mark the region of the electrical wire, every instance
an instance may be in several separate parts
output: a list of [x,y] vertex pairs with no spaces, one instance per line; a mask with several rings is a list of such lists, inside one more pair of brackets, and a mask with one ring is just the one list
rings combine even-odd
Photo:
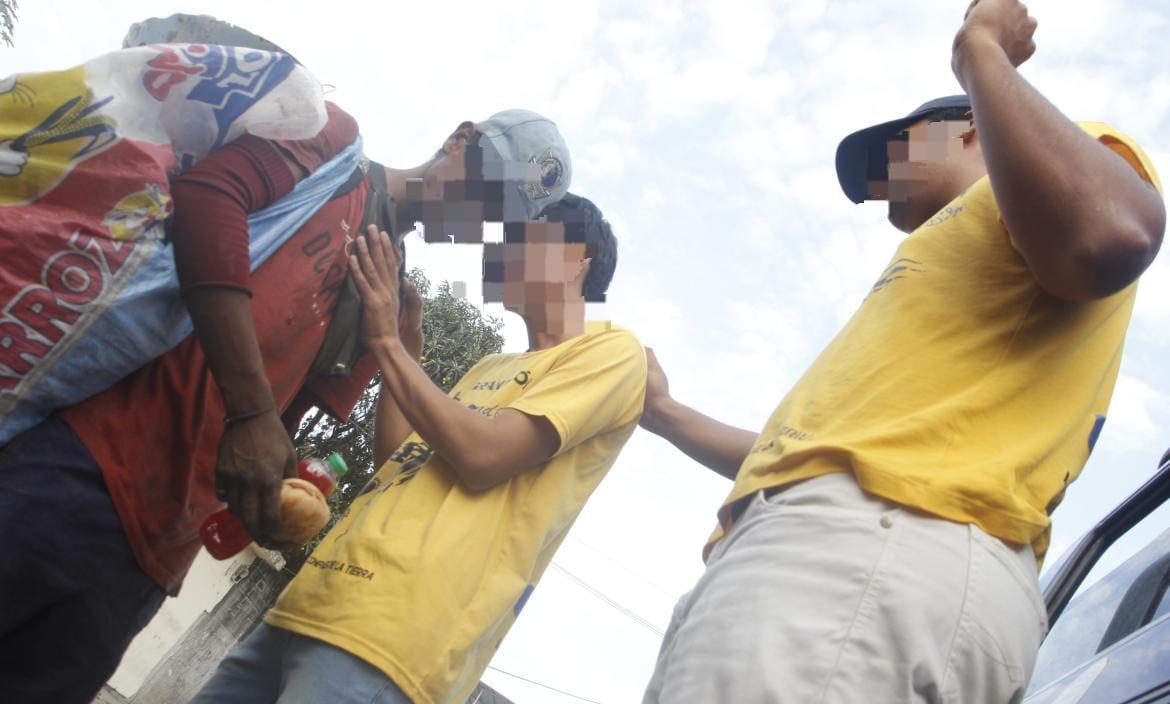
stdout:
[[488,669],[493,670],[500,673],[529,683],[541,687],[545,688],[575,699],[593,704],[601,704],[601,702],[583,697],[534,680],[529,679],[501,669],[500,668],[488,665]]
[[570,534],[569,537],[575,542],[598,555],[599,556],[662,594],[672,599],[676,599],[678,595],[672,594],[654,582],[622,564],[599,549],[581,540]]
[[592,594],[597,598],[640,625],[649,630],[661,638],[665,633],[651,622],[630,609],[617,602],[556,562],[551,562],[551,566],[558,570],[579,586]]

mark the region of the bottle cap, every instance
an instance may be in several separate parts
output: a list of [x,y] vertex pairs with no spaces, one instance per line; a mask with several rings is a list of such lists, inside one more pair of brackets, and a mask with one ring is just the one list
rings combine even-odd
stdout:
[[334,452],[329,455],[326,459],[327,462],[337,476],[339,477],[348,472],[348,466],[340,453]]

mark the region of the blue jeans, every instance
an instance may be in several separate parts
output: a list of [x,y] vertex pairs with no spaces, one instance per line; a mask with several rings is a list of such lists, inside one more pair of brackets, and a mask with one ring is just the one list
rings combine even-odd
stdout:
[[132,551],[98,465],[71,429],[62,420],[51,418],[17,436],[0,449],[0,585],[0,701],[23,704],[89,704],[114,671],[132,638],[150,621],[166,597],[165,591],[141,570]]
[[343,650],[314,639],[262,623],[228,654],[190,704],[361,704],[412,704],[410,699],[380,670]]

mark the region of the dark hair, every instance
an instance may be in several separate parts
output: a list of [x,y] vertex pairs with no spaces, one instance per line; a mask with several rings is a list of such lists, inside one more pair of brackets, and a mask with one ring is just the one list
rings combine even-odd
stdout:
[[560,201],[545,208],[540,215],[549,221],[565,223],[565,242],[584,242],[586,246],[586,257],[592,260],[582,288],[582,294],[587,302],[604,302],[607,290],[612,280],[616,266],[618,246],[610,225],[604,218],[599,208],[589,199],[568,192]]

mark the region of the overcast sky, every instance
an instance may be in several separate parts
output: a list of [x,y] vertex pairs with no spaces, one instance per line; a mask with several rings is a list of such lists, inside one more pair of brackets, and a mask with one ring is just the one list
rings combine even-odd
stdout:
[[[598,2],[398,3],[286,0],[279,3],[57,0],[25,0],[20,7],[15,49],[0,48],[0,77],[19,71],[66,68],[118,46],[130,22],[180,11],[208,13],[250,29],[287,48],[333,90],[328,97],[358,118],[370,157],[395,167],[423,161],[460,121],[519,106],[554,118],[567,139],[574,162],[573,190],[596,201],[613,225],[622,247],[610,301],[589,313],[631,328],[659,354],[677,398],[731,423],[758,429],[784,394],[856,308],[900,241],[881,204],[852,205],[839,190],[832,165],[836,144],[850,130],[903,115],[928,98],[959,92],[949,66],[950,46],[968,0],[815,0]],[[638,432],[584,512],[484,679],[520,704],[579,701],[500,672],[512,673],[605,704],[639,701],[674,602],[701,573],[700,550],[730,485],[646,432]],[[1036,54],[1022,73],[1073,119],[1105,120],[1136,138],[1166,179],[1170,178],[1170,9],[1163,0],[1033,0],[1027,4],[1039,21]],[[1170,440],[1170,256],[1163,255],[1144,277],[1109,420],[1093,457],[1055,516],[1052,558],[1147,478]],[[407,256],[433,279],[464,279],[474,300],[479,295],[480,253],[472,246],[427,248],[416,238]],[[507,350],[520,351],[527,345],[519,319],[490,304],[486,311],[507,317]],[[1152,521],[1164,530],[1170,519],[1165,509]]]

